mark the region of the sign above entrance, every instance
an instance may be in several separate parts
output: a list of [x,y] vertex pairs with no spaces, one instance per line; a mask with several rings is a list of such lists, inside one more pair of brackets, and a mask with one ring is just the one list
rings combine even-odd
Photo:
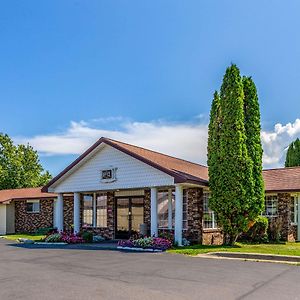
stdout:
[[116,174],[117,168],[111,167],[103,169],[100,172],[101,178],[101,182],[106,183],[108,183],[113,182],[117,180]]

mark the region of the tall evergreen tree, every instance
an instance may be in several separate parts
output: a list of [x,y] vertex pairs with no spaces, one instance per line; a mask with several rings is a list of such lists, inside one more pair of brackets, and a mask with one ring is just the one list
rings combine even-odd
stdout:
[[254,197],[251,204],[252,208],[250,211],[250,215],[249,217],[253,219],[262,212],[264,205],[264,183],[262,173],[262,156],[263,152],[260,135],[261,131],[260,112],[259,104],[256,86],[251,77],[243,77],[244,105],[244,120],[246,136],[246,143],[248,154],[253,164]]
[[220,150],[220,145],[219,141],[220,135],[220,126],[221,122],[220,117],[220,99],[219,95],[217,91],[215,91],[214,96],[211,107],[210,116],[210,122],[208,128],[208,152],[207,150],[208,156],[209,176],[210,185],[215,187],[211,192],[211,196],[214,200],[218,198],[218,194],[221,190],[221,186],[219,186],[220,178],[219,168],[220,154],[219,156]]
[[[216,148],[220,150],[217,159],[213,159],[212,153],[209,154],[208,166],[211,174],[214,170],[219,177],[210,181],[210,188],[212,192],[212,196],[210,202],[210,207],[214,210],[217,215],[218,221],[224,231],[226,239],[226,243],[233,244],[236,240],[240,233],[246,230],[248,225],[249,219],[253,217],[252,208],[254,183],[252,174],[253,164],[248,155],[246,140],[246,133],[244,123],[245,119],[244,114],[244,96],[242,80],[239,70],[234,64],[228,67],[224,76],[220,94],[220,103],[218,117],[218,126],[213,126],[209,134],[209,152]],[[214,108],[213,106],[211,116],[215,118]],[[215,122],[211,120],[212,125]],[[218,139],[214,138],[218,135]]]
[[290,144],[286,155],[285,167],[289,167],[300,166],[300,141],[298,137],[297,139]]

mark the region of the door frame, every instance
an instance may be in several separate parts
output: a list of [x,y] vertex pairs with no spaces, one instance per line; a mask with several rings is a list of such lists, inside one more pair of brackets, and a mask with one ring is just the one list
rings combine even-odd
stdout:
[[145,196],[143,195],[136,195],[134,196],[120,196],[114,197],[114,208],[115,206],[114,213],[114,238],[117,239],[118,239],[117,234],[117,225],[118,227],[117,220],[117,204],[118,200],[123,199],[128,199],[129,205],[129,216],[130,216],[128,220],[129,235],[128,239],[131,235],[132,229],[132,199],[139,198],[143,199],[143,213],[144,215],[145,203]]

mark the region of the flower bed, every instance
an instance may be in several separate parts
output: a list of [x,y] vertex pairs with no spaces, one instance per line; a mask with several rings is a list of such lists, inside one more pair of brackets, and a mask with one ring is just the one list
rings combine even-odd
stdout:
[[82,237],[76,234],[67,232],[57,232],[59,233],[54,233],[47,236],[44,241],[46,243],[65,243],[69,244],[84,243],[85,241]]
[[164,238],[156,237],[146,237],[142,238],[136,239],[123,240],[119,241],[118,244],[118,248],[121,249],[130,249],[137,250],[135,249],[146,250],[152,250],[164,251],[172,247],[172,242],[169,240]]

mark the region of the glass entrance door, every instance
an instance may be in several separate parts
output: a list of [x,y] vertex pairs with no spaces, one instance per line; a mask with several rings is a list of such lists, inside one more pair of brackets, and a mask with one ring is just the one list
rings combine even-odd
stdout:
[[129,236],[129,215],[130,217],[129,210],[129,198],[117,198],[116,201],[116,238],[121,239],[127,239]]
[[144,223],[144,197],[125,197],[123,198],[116,198],[116,231],[115,238],[120,239],[127,239],[131,236],[140,232],[140,224]]

